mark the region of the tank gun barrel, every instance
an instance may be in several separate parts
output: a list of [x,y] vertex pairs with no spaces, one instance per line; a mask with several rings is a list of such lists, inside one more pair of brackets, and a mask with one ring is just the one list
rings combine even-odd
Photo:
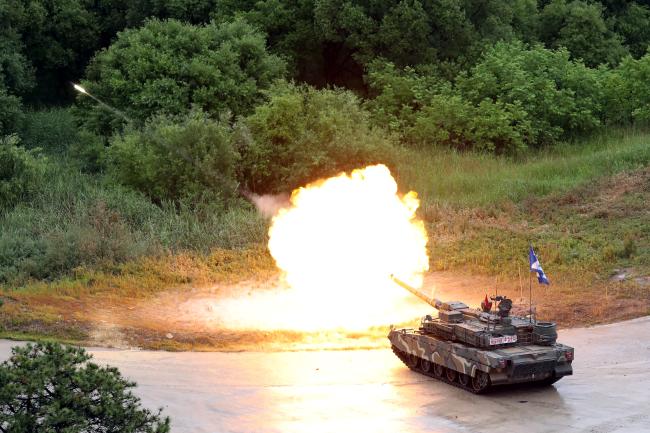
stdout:
[[397,278],[391,274],[391,279],[397,284],[419,298],[428,304],[434,307],[434,308],[438,309],[442,306],[442,302],[435,298],[427,296],[415,288]]

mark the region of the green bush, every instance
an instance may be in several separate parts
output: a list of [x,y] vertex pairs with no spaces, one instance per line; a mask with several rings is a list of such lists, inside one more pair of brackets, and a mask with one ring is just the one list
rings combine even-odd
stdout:
[[240,127],[236,138],[238,149],[241,155],[240,178],[248,189],[257,193],[288,191],[313,180],[375,162],[390,162],[392,151],[391,141],[382,130],[370,126],[368,113],[360,107],[360,101],[352,92],[341,90],[320,90],[310,87],[283,83],[276,86],[269,92],[269,102],[258,106],[255,111]]
[[45,163],[43,159],[38,157],[34,151],[29,151],[19,146],[19,139],[14,135],[0,138],[0,212],[5,211],[11,208],[20,201],[25,199],[32,194],[40,186]]
[[230,127],[223,122],[211,120],[205,113],[196,110],[180,117],[160,116],[152,118],[142,130],[132,130],[114,138],[108,151],[109,171],[117,181],[143,192],[158,202],[166,200],[179,201],[186,199],[200,201],[209,200],[222,202],[232,196],[236,188],[235,169],[237,154],[232,146]]
[[423,71],[408,67],[401,69],[396,68],[393,63],[378,59],[370,64],[367,71],[366,81],[369,87],[371,98],[365,101],[365,106],[372,114],[372,122],[391,131],[404,137],[407,130],[413,127],[421,109],[426,106],[440,93],[451,93],[451,84],[437,77],[436,71]]
[[66,152],[69,146],[76,141],[78,132],[74,117],[69,109],[59,108],[54,108],[41,111],[33,111],[25,113],[20,129],[19,134],[22,144],[28,148],[40,148],[48,153],[59,154]]
[[466,73],[461,74],[457,81],[457,88],[463,96],[475,104],[479,104],[486,99],[502,104],[509,104],[519,106],[527,113],[526,119],[530,124],[530,132],[526,139],[526,144],[536,146],[554,143],[560,138],[593,131],[600,125],[602,95],[599,71],[585,67],[582,63],[569,60],[569,53],[565,50],[552,51],[539,46],[527,47],[520,42],[514,43],[498,43],[484,54],[478,63]]
[[461,96],[452,84],[437,77],[436,71],[416,70],[412,68],[398,70],[390,63],[379,61],[372,64],[368,72],[367,80],[374,97],[365,104],[371,112],[373,124],[384,126],[400,136],[403,142],[420,147],[425,146],[444,146],[462,150],[470,149],[500,153],[515,153],[526,146],[526,140],[531,131],[526,111],[518,104],[497,102],[487,99],[480,101],[476,104]]
[[[153,19],[138,29],[129,29],[119,33],[114,43],[97,54],[88,66],[83,84],[93,95],[119,110],[127,117],[140,124],[154,114],[186,114],[193,105],[215,116],[230,113],[234,115],[247,114],[262,97],[261,92],[284,73],[284,61],[266,51],[264,36],[242,20],[216,25],[195,26],[174,20],[161,21]],[[124,122],[122,115],[81,94],[78,99],[83,109],[83,119],[92,130],[107,132]]]
[[530,125],[526,118],[526,113],[520,106],[516,105],[495,103],[489,100],[484,100],[476,107],[458,95],[436,95],[418,114],[413,127],[407,131],[409,141],[420,144],[444,146],[461,150],[474,150],[495,153],[516,153],[526,147],[525,141]]
[[625,58],[618,67],[612,70],[602,71],[605,77],[604,82],[605,104],[604,117],[606,122],[610,124],[629,124],[635,122],[647,122],[650,118],[650,89],[647,84],[650,80],[650,52],[637,60],[630,57]]

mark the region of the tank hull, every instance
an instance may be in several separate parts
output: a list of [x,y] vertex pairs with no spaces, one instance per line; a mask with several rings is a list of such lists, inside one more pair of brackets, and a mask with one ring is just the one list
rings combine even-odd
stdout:
[[[395,353],[409,368],[478,393],[486,392],[492,386],[531,382],[552,383],[567,375],[572,375],[573,348],[557,343],[550,346],[533,345],[516,345],[494,349],[482,349],[461,343],[447,340],[419,330],[407,329],[391,330],[388,336]],[[571,352],[568,360],[567,352]]]

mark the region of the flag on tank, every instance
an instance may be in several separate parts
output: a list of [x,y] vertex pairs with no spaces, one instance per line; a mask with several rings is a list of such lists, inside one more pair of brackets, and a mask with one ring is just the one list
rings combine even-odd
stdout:
[[538,283],[543,284],[549,285],[550,283],[544,272],[540,263],[531,245],[529,251],[530,272],[537,272]]

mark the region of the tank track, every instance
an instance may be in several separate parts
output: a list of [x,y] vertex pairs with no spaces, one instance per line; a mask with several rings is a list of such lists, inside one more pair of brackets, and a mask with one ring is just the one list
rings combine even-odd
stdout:
[[470,392],[474,394],[484,394],[489,391],[492,387],[492,385],[489,385],[485,388],[481,390],[475,390],[471,385],[471,380],[469,381],[467,387],[458,382],[457,379],[454,381],[449,381],[446,376],[446,374],[440,377],[436,376],[433,372],[427,372],[423,371],[420,367],[420,362],[418,362],[418,366],[414,368],[409,364],[408,359],[408,354],[402,351],[393,345],[391,347],[395,355],[410,369],[426,376],[428,376],[445,383]]

